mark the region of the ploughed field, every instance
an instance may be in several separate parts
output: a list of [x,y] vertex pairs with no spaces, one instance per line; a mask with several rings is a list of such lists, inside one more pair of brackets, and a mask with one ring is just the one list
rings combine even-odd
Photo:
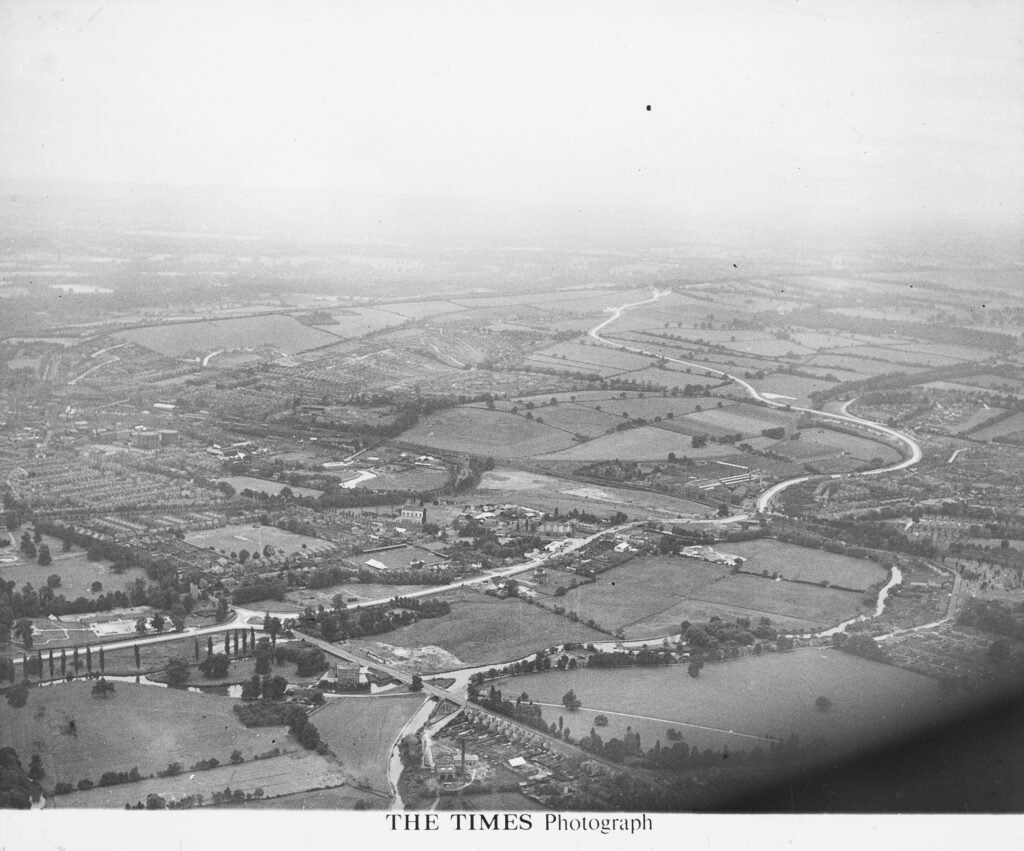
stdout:
[[[597,714],[607,715],[608,727],[594,727],[604,740],[621,737],[629,725],[647,749],[660,739],[662,746],[671,745],[665,733],[675,727],[690,746],[744,750],[769,747],[768,738],[785,739],[795,732],[805,744],[819,738],[844,749],[864,749],[909,732],[927,732],[962,711],[963,705],[942,694],[934,678],[820,647],[705,665],[698,679],[688,676],[686,664],[649,668],[587,669],[526,675],[494,682],[504,693],[518,696],[525,691],[533,701],[545,704],[542,717],[549,724],[561,718],[574,737],[587,736]],[[570,713],[561,703],[570,688],[582,702],[582,710]],[[819,695],[832,700],[833,708],[825,713],[814,706]]]

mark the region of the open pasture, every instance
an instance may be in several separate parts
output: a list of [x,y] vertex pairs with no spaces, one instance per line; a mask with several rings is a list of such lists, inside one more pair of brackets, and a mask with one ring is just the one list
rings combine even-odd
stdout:
[[[774,581],[760,577],[740,574],[730,574],[693,590],[677,605],[659,614],[666,622],[705,621],[715,615],[728,618],[747,617],[755,620],[762,616],[768,617],[776,624],[797,629],[817,630],[833,626],[860,613],[864,608],[861,593],[781,581]],[[644,634],[651,634],[648,625],[641,623],[636,628]]]
[[740,433],[746,436],[759,435],[763,430],[781,426],[795,425],[796,415],[783,413],[766,408],[749,405],[734,405],[726,408],[723,403],[723,408],[711,408],[687,415],[686,419],[715,427],[730,433]]
[[973,433],[972,438],[980,440],[992,440],[1024,431],[1024,413],[1017,413],[997,423],[985,427]]
[[406,317],[385,307],[380,308],[353,308],[338,312],[332,313],[333,324],[321,327],[337,336],[345,338],[361,337],[407,321]]
[[415,695],[371,698],[359,697],[333,697],[322,707],[312,714],[311,719],[336,757],[342,771],[352,784],[382,796],[389,795],[387,772],[390,750],[400,731],[422,705],[424,697]]
[[821,379],[812,379],[781,373],[773,373],[751,381],[752,385],[764,395],[773,394],[780,403],[790,403],[794,405],[803,406],[809,403],[809,394],[814,391],[827,390],[835,386],[834,382]]
[[958,362],[958,358],[943,357],[932,353],[920,352],[904,346],[893,345],[884,347],[880,346],[863,346],[846,349],[836,349],[834,354],[868,358],[890,364],[893,368],[904,365],[925,367],[934,366],[943,366]]
[[57,808],[108,808],[121,809],[125,806],[145,802],[149,794],[159,794],[167,800],[179,799],[191,795],[202,794],[205,803],[212,801],[213,793],[228,787],[246,792],[263,789],[264,800],[314,789],[330,788],[346,783],[348,778],[336,761],[305,750],[295,741],[288,743],[290,752],[275,757],[245,762],[238,765],[224,764],[213,770],[197,772],[185,772],[173,777],[145,779],[139,782],[95,788],[87,791],[77,791],[53,798],[52,805]]
[[[696,410],[706,408],[715,403],[704,397],[676,397],[648,394],[641,398],[636,395],[630,395],[626,398],[619,398],[617,394],[599,399],[579,399],[578,404],[596,407],[600,406],[601,410],[617,413],[628,411],[631,418],[653,420],[656,416],[663,419],[680,418]],[[728,407],[736,403],[724,402],[723,406]]]
[[665,460],[670,451],[679,456],[686,455],[691,458],[720,457],[737,454],[735,448],[725,445],[710,444],[701,448],[693,448],[690,440],[673,432],[650,426],[644,426],[610,434],[560,451],[552,452],[541,457],[548,460],[591,461],[613,459],[643,461],[648,460]]
[[280,529],[275,526],[233,525],[215,529],[205,530],[190,533],[185,536],[185,542],[202,549],[213,549],[220,553],[239,552],[242,548],[252,552],[270,545],[276,550],[283,550],[288,555],[301,551],[317,552],[333,549],[335,545],[330,541],[297,534]]
[[418,301],[385,303],[376,306],[378,310],[399,315],[413,320],[446,313],[459,312],[465,308],[451,302],[437,300],[439,301]]
[[[586,710],[601,711],[609,717],[609,727],[597,730],[603,739],[621,737],[627,725],[640,734],[643,747],[650,748],[658,738],[667,747],[666,729],[675,727],[690,746],[747,750],[769,743],[730,734],[786,739],[795,732],[805,744],[819,738],[845,750],[865,749],[912,732],[925,733],[962,711],[962,705],[943,696],[932,678],[827,649],[808,649],[707,665],[697,680],[686,675],[685,665],[654,669],[580,670],[526,675],[507,681],[503,691],[525,692],[535,701],[554,705],[543,712],[549,724],[561,715],[575,736],[588,734],[593,718],[568,712],[560,705],[562,695],[572,688]],[[833,708],[826,713],[815,710],[815,701],[821,694],[833,700]]]
[[544,406],[533,409],[534,416],[542,419],[544,424],[556,427],[572,434],[581,434],[587,437],[593,437],[604,434],[621,421],[621,417],[611,413],[611,408],[603,412],[597,411],[593,408],[569,402],[561,402],[556,405],[550,405],[547,400],[539,403]]
[[[285,743],[284,728],[246,729],[231,711],[232,698],[116,681],[114,694],[106,699],[92,696],[90,683],[76,681],[31,689],[27,706],[17,710],[0,702],[0,745],[14,747],[25,762],[34,753],[40,753],[48,782],[76,782],[84,777],[96,781],[104,771],[127,771],[136,766],[143,775],[164,769],[170,762],[179,761],[186,766],[212,756],[227,764],[233,750],[240,750],[246,758]],[[78,734],[67,733],[69,721],[74,720]]]
[[446,596],[452,607],[451,613],[441,618],[426,619],[386,634],[381,643],[398,649],[397,658],[409,657],[420,648],[439,647],[451,656],[439,659],[439,664],[413,665],[424,673],[434,673],[455,668],[514,660],[546,647],[566,641],[585,643],[606,640],[606,635],[517,599],[502,600],[473,591],[459,591]]
[[534,356],[543,356],[557,362],[580,365],[591,365],[621,372],[626,372],[642,369],[651,365],[652,360],[651,356],[645,356],[619,350],[587,340],[585,344],[574,342],[561,344],[536,352]]
[[[624,628],[627,638],[658,638],[678,633],[681,620],[699,621],[727,611],[729,617],[768,617],[781,624],[805,627],[830,626],[856,614],[861,609],[860,594],[731,573],[729,566],[678,556],[648,556],[634,559],[599,576],[596,581],[569,591],[560,603],[569,611],[577,611],[583,621],[592,619],[606,629]],[[723,551],[739,555],[729,546],[723,546]]]
[[406,442],[446,450],[504,457],[524,457],[552,452],[571,445],[574,439],[570,433],[520,416],[474,407],[462,407],[441,411],[425,418],[417,425],[403,434],[401,439]]
[[269,346],[288,353],[296,353],[335,342],[336,336],[321,330],[301,324],[294,317],[276,314],[220,320],[158,325],[118,332],[117,336],[172,357],[177,357],[191,353],[204,355],[219,349],[230,349]]
[[767,570],[769,574],[777,573],[785,579],[819,583],[823,581],[853,589],[864,589],[886,578],[887,572],[875,562],[832,553],[827,551],[797,546],[766,538],[757,540],[722,544],[720,549],[725,552],[745,558],[742,570],[757,573]]
[[878,457],[887,462],[899,460],[899,452],[893,447],[867,438],[829,429],[812,428],[800,430],[800,440],[787,442],[782,450],[784,454],[789,454],[795,443],[818,446],[831,449],[837,453],[844,453],[859,460],[870,461]]

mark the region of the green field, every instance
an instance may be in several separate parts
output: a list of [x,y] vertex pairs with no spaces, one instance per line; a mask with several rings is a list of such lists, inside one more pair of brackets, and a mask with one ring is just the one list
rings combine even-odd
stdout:
[[[439,618],[425,619],[381,636],[381,643],[396,648],[418,649],[436,647],[444,651],[433,663],[427,658],[413,666],[426,674],[453,668],[515,660],[543,648],[566,641],[585,642],[608,640],[606,635],[522,601],[513,599],[501,600],[473,591],[460,591],[448,596],[452,606],[450,614]],[[352,646],[370,646],[364,638]],[[404,649],[395,661],[410,657]]]
[[[265,728],[254,732],[243,727],[231,710],[233,699],[219,696],[117,681],[115,694],[105,699],[91,696],[91,685],[85,682],[63,683],[31,689],[27,706],[14,710],[5,701],[0,704],[0,744],[15,747],[25,764],[33,753],[40,753],[48,783],[63,781],[75,783],[84,777],[96,781],[104,771],[127,771],[136,766],[144,776],[162,769],[175,760],[187,766],[212,756],[225,763],[236,748],[248,757],[284,743],[284,728]],[[68,721],[75,720],[77,735],[66,733]]]
[[511,414],[474,407],[463,407],[445,410],[427,417],[400,437],[403,441],[444,450],[457,451],[501,457],[524,457],[547,453],[569,446],[574,442],[571,434],[553,427]]
[[391,748],[400,731],[422,705],[423,697],[414,695],[395,697],[333,697],[322,707],[314,712],[311,718],[341,765],[343,771],[353,785],[379,796],[387,796],[389,792],[387,776],[388,760]]
[[899,452],[893,447],[864,437],[824,428],[800,429],[800,440],[790,441],[780,445],[779,451],[784,454],[799,457],[808,457],[823,454],[846,454],[855,459],[867,462],[879,457],[885,462],[894,462],[900,459]]
[[336,341],[338,336],[302,324],[291,316],[267,315],[220,320],[158,325],[121,332],[117,336],[172,357],[188,354],[209,354],[215,350],[267,346],[290,353],[300,352]]
[[[596,581],[571,590],[562,598],[551,597],[549,603],[577,612],[581,620],[593,620],[606,629],[623,628],[628,639],[657,638],[678,633],[682,620],[701,621],[713,616],[758,618],[766,615],[779,625],[801,628],[830,626],[856,614],[861,608],[861,594],[787,582],[775,582],[759,577],[732,574],[731,567],[678,556],[644,556],[599,575]],[[549,591],[561,582],[550,578],[542,588]],[[733,549],[723,545],[723,551],[733,553]]]
[[720,550],[745,558],[742,570],[757,573],[767,570],[771,574],[776,572],[785,579],[815,582],[827,581],[831,584],[856,589],[864,589],[886,578],[886,571],[875,562],[793,545],[770,539],[721,544]]
[[287,743],[290,752],[276,757],[249,761],[236,765],[226,764],[213,770],[183,773],[174,777],[146,779],[140,782],[96,788],[55,797],[47,803],[57,808],[123,808],[125,804],[134,805],[146,801],[148,794],[158,794],[168,800],[199,794],[203,795],[204,803],[211,803],[213,794],[228,787],[246,792],[261,789],[268,798],[284,795],[290,796],[311,789],[340,786],[349,780],[336,761],[305,750],[295,741]]
[[697,449],[692,447],[690,438],[664,429],[651,426],[644,426],[610,434],[566,449],[541,456],[546,460],[591,461],[616,459],[642,461],[663,461],[670,451],[681,457],[685,455],[690,458],[720,457],[738,454],[734,446],[709,443],[706,447]]
[[[685,664],[652,669],[585,670],[525,675],[496,683],[506,694],[526,692],[533,701],[557,705],[543,710],[549,724],[561,715],[574,736],[587,735],[597,711],[609,717],[609,727],[597,729],[604,740],[621,736],[627,725],[640,734],[644,748],[653,746],[656,739],[667,746],[666,729],[676,727],[690,746],[738,749],[767,746],[766,742],[737,735],[784,738],[795,732],[805,743],[820,738],[847,748],[863,748],[912,731],[924,731],[944,719],[951,718],[961,707],[941,695],[935,679],[827,649],[805,649],[790,653],[774,654],[706,665],[698,679],[688,677]],[[572,687],[587,712],[571,713],[561,707],[561,697]],[[814,709],[817,696],[828,696],[835,706],[827,714]]]

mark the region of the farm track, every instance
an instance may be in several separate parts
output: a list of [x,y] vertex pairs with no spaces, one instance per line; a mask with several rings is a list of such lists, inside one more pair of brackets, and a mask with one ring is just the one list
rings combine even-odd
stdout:
[[[754,400],[768,406],[850,423],[867,429],[887,438],[895,439],[910,450],[910,456],[894,464],[850,474],[838,473],[821,477],[833,479],[853,475],[859,476],[876,475],[907,468],[919,462],[922,457],[921,447],[915,439],[906,434],[879,423],[849,414],[848,407],[854,400],[850,400],[841,405],[839,414],[810,408],[794,406],[767,397],[745,380],[729,373],[699,363],[663,356],[663,360],[710,373],[730,380],[740,385]],[[630,309],[655,302],[668,293],[653,290],[650,298],[613,308],[612,315],[587,332],[590,337],[601,344],[636,354],[647,355],[646,350],[612,341],[601,336],[602,331],[621,317],[623,313]],[[809,475],[788,479],[771,486],[758,497],[756,506],[758,512],[766,512],[773,499],[785,490],[797,484],[820,477]]]

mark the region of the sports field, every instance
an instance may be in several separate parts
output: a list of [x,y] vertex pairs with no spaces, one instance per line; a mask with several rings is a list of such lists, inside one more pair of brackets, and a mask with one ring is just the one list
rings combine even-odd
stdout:
[[239,552],[242,548],[252,552],[270,545],[276,550],[284,550],[285,554],[290,555],[300,551],[316,552],[333,549],[335,545],[328,540],[300,535],[280,529],[275,526],[234,525],[189,533],[185,537],[186,542],[203,549],[213,549],[220,553]]

